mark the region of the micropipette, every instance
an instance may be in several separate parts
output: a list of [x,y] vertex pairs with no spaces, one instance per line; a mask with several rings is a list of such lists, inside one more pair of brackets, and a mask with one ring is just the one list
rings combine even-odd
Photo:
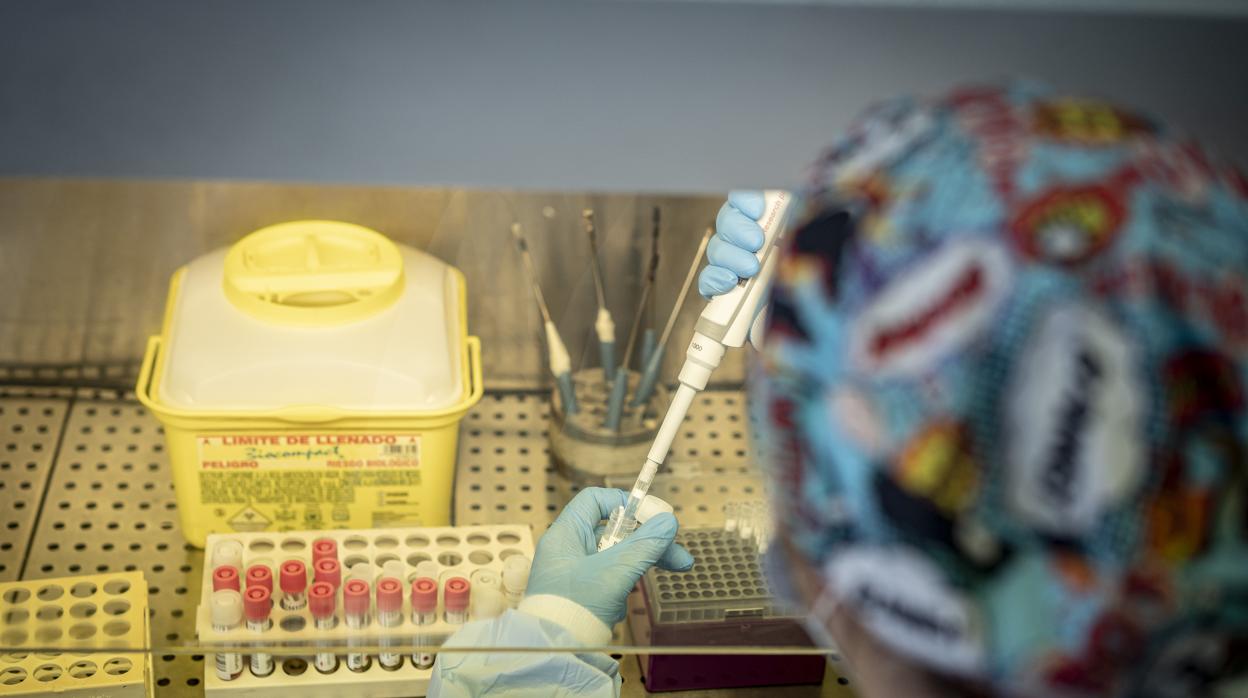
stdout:
[[659,263],[660,207],[654,206],[652,210],[652,228],[650,254],[650,258],[640,297],[630,330],[624,353],[620,363],[621,368],[627,368],[636,342],[650,294],[657,277],[657,270]]
[[547,340],[549,367],[556,380],[565,413],[574,415],[578,410],[574,388],[571,376],[571,362],[569,354],[552,319],[538,280],[521,225],[517,222],[512,224],[511,231],[520,252],[526,273],[542,316]]
[[634,526],[637,511],[674,440],[676,434],[696,394],[705,388],[711,374],[721,361],[727,347],[739,347],[743,345],[776,266],[775,244],[781,239],[792,198],[788,192],[769,190],[764,193],[764,211],[758,222],[764,233],[764,240],[756,255],[760,263],[760,272],[755,276],[740,282],[733,290],[712,299],[700,315],[679,376],[680,385],[662,422],[643,466],[624,506],[619,509],[597,545],[600,551],[611,547],[622,540]]
[[693,284],[711,236],[714,232],[713,228],[708,227],[701,240],[685,278],[675,303],[669,315],[661,336],[643,368],[637,387],[629,404],[632,409],[646,404],[656,385],[662,364],[663,351],[686,299],[687,295]]
[[591,266],[597,301],[597,313],[594,327],[599,341],[600,355],[604,381],[609,385],[613,379],[615,351],[614,321],[606,305],[604,282],[598,250],[596,227],[594,221],[594,213],[592,209],[585,209],[583,215],[586,231],[589,237],[591,252]]
[[[628,383],[628,367],[647,305],[650,292],[656,280],[659,257],[660,207],[654,206],[652,210],[652,229],[650,259],[639,300],[623,355],[612,384],[607,407],[607,414],[604,424],[606,428],[615,431],[619,429],[623,413],[623,409]],[[649,327],[645,331],[645,337],[653,339],[653,330]],[[647,362],[643,357],[642,366]]]

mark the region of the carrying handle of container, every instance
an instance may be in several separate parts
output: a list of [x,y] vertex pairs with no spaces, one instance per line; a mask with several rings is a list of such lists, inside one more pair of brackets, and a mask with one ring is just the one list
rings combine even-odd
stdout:
[[[459,404],[433,414],[427,413],[421,416],[434,417],[465,411],[480,401],[484,391],[483,373],[480,338],[468,335],[465,339],[464,356],[465,365],[464,373],[469,383],[469,392]],[[153,380],[156,373],[155,369],[161,350],[161,336],[154,335],[149,337],[136,386],[136,396],[143,405],[157,414],[164,413],[175,414],[179,411],[157,404],[151,393]],[[294,422],[307,423],[321,423],[359,415],[339,412],[327,413],[325,406],[309,405],[295,405],[273,410],[264,411],[262,416],[275,417]]]
[[154,369],[161,347],[161,336],[152,334],[148,339],[135,388],[136,396],[140,403],[156,414],[157,408],[149,394],[151,382],[155,373]]

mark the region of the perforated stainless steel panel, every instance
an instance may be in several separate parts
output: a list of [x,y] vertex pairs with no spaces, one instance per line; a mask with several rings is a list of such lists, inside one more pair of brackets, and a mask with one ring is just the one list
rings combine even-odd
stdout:
[[27,546],[51,468],[57,442],[62,430],[68,403],[67,399],[25,397],[2,397],[0,401],[0,581],[18,580],[28,551]]
[[[121,570],[143,570],[149,585],[153,640],[156,644],[183,643],[193,640],[194,604],[198,596],[203,552],[186,545],[181,536],[162,429],[135,400],[109,391],[47,387],[31,389],[0,388],[0,461],[12,464],[0,474],[0,506],[22,513],[0,532],[0,545],[10,543],[0,561],[25,560],[24,579]],[[489,394],[463,423],[455,495],[456,524],[528,522],[539,535],[576,490],[550,467],[546,438],[547,403],[543,395],[532,393]],[[742,400],[738,393],[716,392],[705,395],[695,406],[675,450],[672,467],[676,473],[706,472],[725,481],[753,482],[749,475]],[[157,695],[202,696],[203,654],[157,653],[153,658]],[[840,687],[832,676],[824,686],[685,693],[681,696],[790,696],[839,695]],[[687,491],[685,500],[670,492],[673,502],[695,516],[701,506],[720,514],[712,500],[723,493]],[[646,696],[634,656],[621,658],[624,696]],[[14,510],[6,504],[20,497],[28,503]],[[13,579],[19,573],[10,562],[4,573]]]
[[[177,520],[176,506],[161,427],[136,401],[106,394],[73,399],[39,523],[31,541],[24,579],[125,570],[142,570],[148,583],[153,645],[180,643],[193,639],[193,606],[198,597],[202,555],[183,541]],[[169,654],[152,657],[157,685],[170,690],[172,695],[185,695],[189,689],[202,690],[203,655]]]
[[[580,489],[559,475],[551,464],[548,437],[549,404],[543,393],[488,394],[467,418],[462,432],[455,493],[456,524],[530,523],[537,533],[545,529],[562,506]],[[671,461],[652,487],[653,494],[670,500],[686,525],[717,525],[722,519],[721,504],[729,498],[753,498],[757,480],[750,465],[744,400],[738,391],[710,391],[697,399],[686,418],[685,425],[673,447]],[[627,489],[632,478],[607,483]]]

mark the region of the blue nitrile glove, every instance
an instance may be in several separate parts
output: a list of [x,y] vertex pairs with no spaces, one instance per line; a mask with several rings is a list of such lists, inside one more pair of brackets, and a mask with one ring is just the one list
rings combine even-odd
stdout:
[[684,571],[693,567],[694,559],[690,553],[674,541],[678,526],[676,518],[670,513],[661,513],[650,519],[624,540],[605,551],[597,552],[597,542],[603,527],[599,525],[616,508],[625,504],[628,495],[619,489],[585,488],[573,498],[542,537],[537,545],[526,591],[527,595],[550,594],[568,599],[582,606],[609,627],[623,620],[626,614],[626,598],[641,576],[653,565],[675,571]]
[[765,236],[757,221],[764,213],[764,196],[762,191],[733,191],[717,215],[716,231],[707,248],[707,257],[709,264],[699,275],[699,291],[705,299],[731,291],[742,278],[749,278],[758,273],[761,267],[754,254],[762,245]]

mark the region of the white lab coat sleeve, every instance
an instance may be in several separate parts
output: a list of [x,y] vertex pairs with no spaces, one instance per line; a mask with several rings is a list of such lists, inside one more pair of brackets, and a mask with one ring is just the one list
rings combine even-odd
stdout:
[[[618,663],[606,655],[592,652],[578,653],[566,651],[569,647],[601,645],[610,640],[611,630],[582,606],[562,597],[536,594],[525,599],[517,610],[508,610],[496,619],[468,623],[444,643],[436,661],[428,695],[432,698],[454,698],[484,696],[505,696],[509,698],[563,696],[618,697],[621,684]],[[473,647],[528,648],[550,647],[566,649],[546,653],[524,652],[488,652],[454,653],[447,648]]]

